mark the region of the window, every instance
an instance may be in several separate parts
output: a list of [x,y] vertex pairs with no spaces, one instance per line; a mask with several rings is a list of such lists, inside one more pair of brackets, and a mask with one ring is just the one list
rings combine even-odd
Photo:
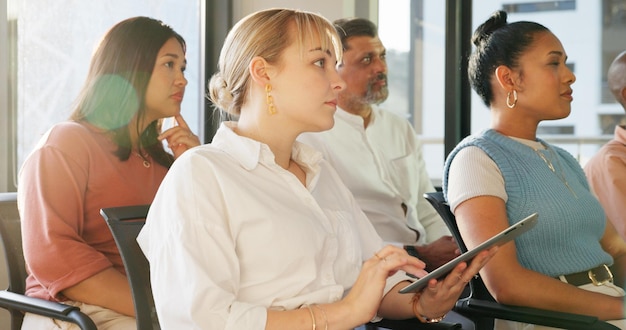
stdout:
[[[156,18],[171,26],[187,40],[187,66],[186,76],[189,81],[182,107],[182,112],[192,129],[198,134],[202,134],[202,122],[204,69],[201,60],[203,21],[201,6],[202,1],[152,0],[136,0],[132,1],[118,0],[79,1],[65,0],[54,1],[38,0],[21,1],[16,0],[1,0],[3,5],[9,9],[7,16],[9,31],[9,59],[10,93],[7,113],[14,115],[12,121],[16,123],[16,143],[8,147],[7,153],[16,155],[7,186],[11,189],[16,183],[15,173],[39,139],[53,124],[67,119],[71,113],[73,103],[86,77],[91,53],[100,38],[112,25],[128,17],[141,15]],[[4,59],[8,51],[3,47]]]
[[[626,31],[626,0],[605,0],[601,1],[545,1],[540,3],[533,2],[534,10],[519,10],[524,2],[529,6],[531,1],[517,1],[518,9],[510,11],[508,17],[509,22],[524,20],[535,21],[549,28],[561,41],[567,53],[570,66],[576,75],[577,81],[572,85],[574,98],[571,114],[566,118],[555,121],[541,123],[538,132],[539,136],[566,149],[577,158],[582,165],[605,143],[612,137],[614,125],[622,119],[624,112],[607,91],[606,80],[606,71],[615,56],[621,51],[626,49],[626,40],[623,36]],[[492,12],[498,9],[511,9],[510,1],[483,0],[473,2],[473,29],[485,21]],[[472,133],[488,127],[490,122],[489,113],[476,94],[472,91]],[[546,10],[546,3],[554,3],[559,10]],[[579,25],[575,22],[586,22]]]
[[564,1],[563,0],[559,1],[553,1],[531,2],[520,2],[507,4],[503,4],[503,9],[509,13],[527,13],[549,11],[568,10],[572,10],[576,8],[576,0],[568,0]]
[[[190,81],[183,106],[184,115],[199,134],[204,129],[202,112],[204,105],[202,51],[203,1],[149,0],[126,1],[120,0],[98,0],[86,2],[63,0],[52,2],[44,0],[1,0],[0,17],[6,20],[0,30],[0,49],[6,56],[0,56],[0,75],[11,78],[7,87],[0,86],[0,159],[15,159],[0,163],[0,191],[14,189],[16,170],[39,137],[53,123],[67,118],[73,100],[85,77],[90,50],[100,36],[115,22],[132,15],[145,15],[159,18],[171,25],[185,37],[189,44],[187,77]],[[472,2],[473,29],[496,9],[509,10],[509,21],[532,20],[546,25],[560,38],[569,56],[569,63],[577,75],[571,116],[560,121],[541,123],[540,136],[567,148],[583,163],[611,136],[613,126],[624,119],[624,111],[613,99],[606,86],[606,71],[616,54],[626,49],[626,0],[578,1],[574,0],[526,1],[481,0]],[[310,3],[302,0],[299,6],[324,13],[330,18],[334,18],[378,11],[378,23],[381,39],[388,50],[390,97],[381,106],[406,118],[414,125],[424,144],[424,153],[428,172],[435,181],[440,180],[445,154],[443,143],[446,120],[444,116],[445,102],[446,6],[449,1],[431,0],[370,0],[365,3],[323,1]],[[476,132],[489,126],[489,112],[472,91],[471,110],[471,131]],[[254,10],[276,5],[277,0],[252,1],[237,0],[234,8]]]
[[[472,2],[472,31],[497,9],[508,10],[509,22],[524,20],[536,21],[546,26],[559,37],[569,56],[568,65],[576,74],[577,80],[573,86],[574,96],[571,115],[561,120],[541,123],[538,132],[539,136],[566,149],[583,164],[611,137],[614,125],[624,121],[624,110],[615,102],[606,85],[606,71],[615,56],[626,48],[626,0],[580,1],[571,0],[553,1],[522,1],[483,0]],[[445,2],[434,0],[397,0],[393,1],[379,1],[379,26],[381,39],[388,49],[390,96],[381,106],[406,117],[413,123],[424,144],[424,156],[430,176],[436,182],[441,179],[444,155],[444,101],[445,43]],[[490,126],[490,113],[475,93],[471,90],[471,132],[476,133]],[[579,25],[573,22],[586,22]]]
[[387,49],[387,56],[389,87],[390,91],[388,100],[380,105],[384,109],[405,117],[413,124],[423,144],[423,153],[427,171],[435,185],[440,185],[444,159],[443,137],[444,133],[444,100],[445,44],[445,2],[438,0],[397,0],[393,1],[379,1],[379,37]]
[[601,59],[602,63],[601,97],[602,103],[610,104],[615,103],[615,99],[608,89],[606,74],[610,65],[615,57],[620,53],[626,49],[626,40],[623,35],[626,35],[626,1],[622,0],[602,0],[602,20],[600,24],[602,31],[602,48]]

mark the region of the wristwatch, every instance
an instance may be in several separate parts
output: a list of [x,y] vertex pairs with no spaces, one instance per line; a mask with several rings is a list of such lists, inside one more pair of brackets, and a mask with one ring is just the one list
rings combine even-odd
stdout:
[[404,245],[404,249],[406,250],[408,254],[414,257],[419,258],[418,252],[417,251],[414,245]]

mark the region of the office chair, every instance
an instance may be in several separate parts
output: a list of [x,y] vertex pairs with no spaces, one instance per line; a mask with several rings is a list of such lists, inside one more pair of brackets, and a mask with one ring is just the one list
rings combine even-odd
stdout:
[[148,211],[150,205],[134,205],[119,207],[103,208],[100,213],[107,223],[111,231],[120,253],[125,267],[127,277],[131,288],[138,330],[158,330],[160,327],[157,316],[150,283],[150,274],[148,261],[136,241],[136,238],[144,224]]
[[[533,308],[504,305],[496,302],[487,289],[479,275],[470,280],[470,295],[459,300],[456,304],[454,310],[474,321],[477,329],[493,329],[494,319],[501,319],[539,325],[575,330],[610,329],[619,329],[619,328],[592,316],[552,311]],[[463,253],[468,250],[463,241],[458,228],[455,217],[452,213],[446,201],[442,192],[424,193],[425,197],[442,217]]]
[[25,282],[27,275],[22,246],[21,227],[17,204],[17,193],[0,193],[0,238],[4,249],[9,280],[9,287],[5,290],[0,290],[0,307],[9,311],[11,316],[11,330],[17,330],[21,329],[24,313],[27,312],[61,320],[77,324],[82,330],[97,330],[93,321],[77,307],[24,295],[25,289]]

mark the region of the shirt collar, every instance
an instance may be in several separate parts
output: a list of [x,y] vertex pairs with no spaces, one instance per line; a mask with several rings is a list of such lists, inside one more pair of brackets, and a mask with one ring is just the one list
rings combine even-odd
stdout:
[[[339,118],[343,120],[356,127],[364,128],[364,121],[362,117],[358,115],[353,114],[338,107],[335,115]],[[372,104],[372,110],[370,116],[370,120],[369,125],[373,124],[376,118],[376,106]]]
[[[247,170],[252,170],[259,164],[275,164],[275,157],[273,153],[267,145],[258,141],[237,134],[232,130],[236,126],[236,122],[222,122],[215,135],[211,144],[234,158]],[[292,159],[297,163],[303,167],[308,177],[314,177],[319,172],[320,166],[319,164],[322,159],[322,154],[315,149],[305,144],[295,141],[292,151]]]

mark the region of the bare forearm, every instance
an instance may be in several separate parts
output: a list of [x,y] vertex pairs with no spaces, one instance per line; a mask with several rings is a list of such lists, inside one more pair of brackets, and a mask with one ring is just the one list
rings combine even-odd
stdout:
[[[408,281],[403,281],[395,285],[383,299],[389,302],[380,301],[391,273],[400,278],[403,272],[424,276],[427,272],[423,271],[424,263],[416,258],[408,256],[405,250],[399,247],[388,245],[376,253],[364,262],[360,274],[348,293],[342,300],[332,303],[312,306],[303,309],[286,311],[268,311],[266,329],[311,329],[315,323],[315,328],[342,329],[354,328],[368,322],[378,314],[385,317],[392,316],[399,318],[407,318],[412,317],[410,299],[412,295],[400,298],[398,292],[399,288],[407,285]],[[402,306],[403,312],[392,311],[395,304]],[[385,308],[381,310],[381,304],[389,304]]]
[[[619,319],[624,318],[622,298],[612,297],[607,295],[580,289],[574,286],[532,271],[533,275],[524,276],[524,285],[509,285],[509,289],[493,294],[500,303],[513,305],[524,306],[579,314],[592,315],[604,320]],[[514,281],[510,283],[519,283],[519,281]]]
[[425,245],[415,247],[419,258],[426,263],[426,270],[431,271],[446,263],[460,254],[460,251],[457,244],[451,236],[444,236],[433,242]]
[[379,308],[378,315],[385,318],[394,319],[405,319],[414,318],[412,306],[412,300],[413,294],[401,294],[397,291],[411,283],[407,281],[403,281],[394,286],[384,297]]
[[271,330],[277,329],[310,330],[315,321],[316,329],[343,329],[354,328],[369,321],[358,316],[358,313],[353,313],[347,305],[341,302],[338,302],[329,304],[313,305],[295,310],[285,311],[276,311],[268,310],[266,329]]
[[71,300],[104,307],[125,315],[134,316],[135,314],[130,287],[127,278],[122,274],[113,268],[109,268],[73,286],[63,290],[63,294]]

